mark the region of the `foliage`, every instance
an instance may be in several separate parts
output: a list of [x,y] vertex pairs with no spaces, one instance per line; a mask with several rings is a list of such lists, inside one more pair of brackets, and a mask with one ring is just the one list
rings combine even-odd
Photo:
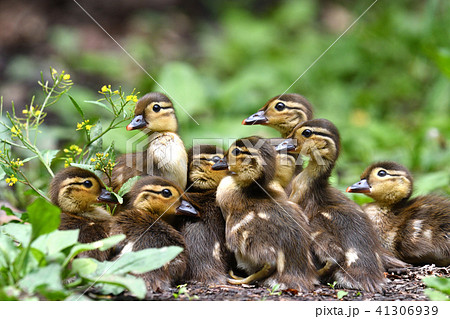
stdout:
[[193,300],[199,299],[198,295],[190,296],[187,289],[187,284],[183,284],[177,286],[178,291],[175,293],[173,293],[174,298],[176,299],[184,297],[184,299],[186,299],[190,301]]
[[337,293],[337,299],[341,299],[347,295],[348,295],[348,292],[347,291],[339,290]]
[[435,276],[426,277],[421,280],[429,287],[425,291],[425,293],[430,300],[435,301],[450,301],[450,278],[439,277]]
[[42,299],[53,300],[78,299],[82,298],[87,289],[92,288],[100,294],[120,294],[126,289],[139,298],[144,298],[146,293],[146,287],[143,280],[130,274],[141,274],[159,268],[174,258],[181,252],[182,248],[173,246],[159,249],[147,249],[135,252],[127,252],[115,261],[108,261],[100,262],[91,258],[74,258],[82,252],[97,249],[104,251],[112,247],[124,239],[125,235],[117,235],[95,242],[86,244],[78,242],[79,230],[69,230],[63,231],[57,230],[60,220],[60,209],[50,204],[43,199],[38,199],[27,208],[30,224],[10,223],[0,226],[0,300],[31,300]]

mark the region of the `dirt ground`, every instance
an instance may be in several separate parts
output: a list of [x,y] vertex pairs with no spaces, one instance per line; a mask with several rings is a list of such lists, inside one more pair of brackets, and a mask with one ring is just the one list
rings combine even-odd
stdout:
[[[297,301],[307,301],[338,300],[337,295],[338,291],[345,291],[349,293],[341,299],[343,300],[360,301],[366,300],[387,301],[401,300],[410,301],[424,301],[428,300],[424,293],[425,286],[421,280],[424,277],[433,275],[450,277],[450,266],[446,267],[435,267],[433,264],[420,267],[415,267],[400,269],[392,269],[386,275],[388,282],[382,293],[374,293],[360,292],[356,290],[348,289],[333,288],[327,285],[318,285],[314,291],[307,293],[300,293],[294,290],[289,290],[272,292],[266,288],[253,285],[233,286],[235,285],[206,286],[196,283],[188,283],[184,292],[179,293],[178,297],[173,296],[180,291],[176,288],[160,293],[148,293],[145,300],[157,300],[164,301],[179,300],[186,301],[190,300],[213,301],[225,301],[223,300],[242,301],[280,300]],[[117,300],[133,300],[133,297],[126,295],[118,296]],[[88,294],[92,298],[97,299],[94,295]]]

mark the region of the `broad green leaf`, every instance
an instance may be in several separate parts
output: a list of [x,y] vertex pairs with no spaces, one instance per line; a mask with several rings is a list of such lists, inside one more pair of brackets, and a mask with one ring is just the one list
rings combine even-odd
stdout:
[[95,167],[94,165],[84,164],[72,163],[69,165],[76,167],[77,167],[88,170],[94,173],[96,173]]
[[21,291],[15,287],[13,286],[3,286],[5,287],[0,287],[0,301],[17,301],[19,300]]
[[8,268],[8,265],[11,265],[17,257],[18,256],[20,252],[19,248],[15,245],[12,239],[0,232],[0,268],[4,268],[2,267]]
[[116,193],[111,191],[111,193],[117,200],[119,204],[123,204],[123,200],[124,201],[122,196],[121,196]]
[[100,106],[107,110],[113,114],[115,113],[111,110],[111,108],[105,104],[98,101],[90,101],[88,100],[83,102],[88,103]]
[[78,258],[73,261],[71,265],[73,273],[77,274],[82,277],[85,277],[91,274],[96,271],[97,267],[97,263],[94,259],[90,258]]
[[78,244],[72,247],[70,252],[63,264],[64,266],[68,264],[74,257],[82,252],[97,249],[104,251],[114,246],[124,239],[126,236],[122,234],[118,234],[120,235],[115,235],[95,242],[86,244]]
[[125,276],[120,276],[111,274],[107,274],[100,277],[94,277],[90,276],[88,279],[99,284],[105,284],[98,286],[103,294],[120,294],[123,290],[117,288],[111,285],[122,287],[127,289],[134,295],[139,299],[143,299],[147,292],[145,283],[143,279],[131,275]]
[[80,294],[72,294],[68,296],[64,301],[91,301],[93,300],[89,298],[84,295]]
[[81,108],[72,96],[68,95],[69,98],[76,109],[80,114],[84,121],[84,114]]
[[56,230],[48,234],[40,236],[33,242],[32,247],[36,248],[48,255],[52,255],[57,253],[65,249],[78,243],[79,230],[77,229],[75,230]]
[[28,224],[9,223],[0,227],[0,230],[4,233],[10,236],[20,243],[23,245],[21,246],[26,246],[30,243],[32,230],[32,226]]
[[348,295],[348,292],[340,290],[340,291],[337,292],[337,297],[338,299],[342,299],[344,296]]
[[42,152],[42,156],[44,160],[46,165],[49,166],[50,166],[53,160],[56,156],[59,151],[60,150],[45,150]]
[[36,269],[36,270],[26,275],[23,279],[19,281],[19,287],[30,293],[34,293],[38,288],[46,288],[46,290],[63,290],[64,288],[62,284],[61,277],[61,266],[57,264],[50,264],[48,266]]
[[428,288],[424,290],[425,295],[432,301],[450,301],[450,297],[441,292],[430,288]]
[[421,280],[430,288],[433,288],[442,292],[445,294],[450,295],[450,278],[441,277],[433,276],[429,276],[431,277],[426,277]]
[[27,211],[29,215],[29,221],[32,226],[32,241],[41,235],[49,233],[57,229],[60,223],[60,209],[57,207],[49,203],[45,199],[37,198],[32,204],[27,207]]
[[177,246],[168,246],[170,247],[156,248],[150,248],[138,251],[125,253],[120,258],[115,261],[111,262],[106,261],[106,262],[99,263],[99,267],[96,272],[96,274],[100,275],[104,273],[109,274],[124,274],[132,272],[138,274],[142,274],[161,267],[175,258],[183,249]]
[[128,181],[124,183],[118,192],[118,195],[122,197],[127,193],[130,191],[133,186],[141,177],[142,176],[136,176],[126,180]]
[[1,206],[0,210],[3,210],[6,214],[8,216],[15,216],[15,215],[12,210],[11,208],[5,206]]

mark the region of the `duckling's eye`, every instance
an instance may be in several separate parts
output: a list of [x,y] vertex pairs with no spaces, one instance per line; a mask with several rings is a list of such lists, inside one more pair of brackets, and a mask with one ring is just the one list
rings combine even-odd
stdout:
[[83,186],[85,186],[87,188],[91,188],[93,185],[91,181],[87,180],[83,182]]
[[378,171],[377,175],[381,177],[383,177],[387,175],[387,172],[385,170],[382,170]]
[[311,130],[307,129],[302,132],[302,136],[307,137],[305,138],[309,138],[313,133]]
[[168,189],[163,189],[161,193],[162,193],[163,197],[168,198],[172,196],[172,192]]
[[162,107],[158,104],[155,104],[153,107],[153,111],[155,112],[159,112],[161,108]]
[[281,111],[285,109],[285,107],[286,107],[284,103],[280,102],[279,102],[275,105],[275,108],[277,111]]
[[235,156],[239,156],[237,155],[241,154],[241,150],[239,148],[235,148],[232,152],[232,154]]
[[214,156],[211,160],[215,163],[219,162],[220,161],[220,157],[218,156]]

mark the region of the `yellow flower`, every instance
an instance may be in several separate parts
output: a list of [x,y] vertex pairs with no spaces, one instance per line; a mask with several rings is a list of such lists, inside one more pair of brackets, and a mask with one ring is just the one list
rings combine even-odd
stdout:
[[21,130],[20,129],[15,127],[14,125],[11,129],[11,132],[13,136],[16,136],[21,134]]
[[97,160],[93,158],[90,159],[91,162],[95,162]]
[[117,90],[113,91],[114,94],[118,94],[121,93]]
[[111,85],[103,85],[100,92],[101,93],[111,92]]
[[53,68],[51,68],[52,75],[56,74],[57,72],[57,70]]
[[34,114],[36,117],[40,115],[41,113],[40,109],[39,111],[38,109]]
[[88,131],[90,131],[93,126],[96,126],[94,125],[87,124],[89,123],[89,120],[87,120],[81,123],[77,123],[77,129],[75,130],[79,130],[86,129]]
[[28,110],[25,109],[21,112],[24,114],[28,114]]
[[71,78],[70,74],[66,74],[63,76],[63,80],[66,81],[70,80],[70,76]]
[[87,131],[90,131],[91,129],[94,125],[86,125],[85,128]]
[[126,97],[126,101],[130,101],[130,100],[134,102],[137,102],[138,100],[136,95],[129,95],[127,96]]
[[12,175],[8,178],[5,179],[6,183],[10,186],[13,186],[18,180],[14,175],[14,174]]

